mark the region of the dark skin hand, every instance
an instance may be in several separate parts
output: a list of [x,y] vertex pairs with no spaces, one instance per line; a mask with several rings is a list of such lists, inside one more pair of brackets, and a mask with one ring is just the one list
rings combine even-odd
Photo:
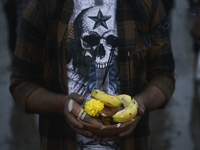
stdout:
[[78,121],[77,118],[68,111],[68,103],[70,99],[72,99],[79,103],[80,104],[84,102],[85,100],[85,98],[81,96],[76,93],[74,93],[70,94],[71,95],[65,97],[63,101],[64,101],[64,113],[66,120],[73,130],[78,133],[86,137],[93,138],[93,139],[97,139],[98,137],[91,132],[84,129],[84,128],[83,124]]
[[123,137],[125,137],[129,135],[133,132],[141,117],[146,112],[148,112],[156,109],[164,105],[166,101],[166,97],[165,96],[161,90],[154,86],[148,86],[141,92],[135,96],[134,97],[138,104],[138,118],[136,118],[132,121],[134,121],[134,124],[128,129],[124,132],[123,132],[118,135],[114,137],[107,137],[101,138],[105,141],[110,141],[119,139]]
[[[42,115],[52,116],[63,115],[65,116],[66,120],[74,131],[86,137],[97,139],[97,136],[93,135],[93,133],[89,131],[85,130],[83,124],[82,124],[78,121],[76,117],[69,113],[68,108],[68,103],[71,98],[80,104],[86,99],[76,93],[72,93],[69,95],[63,95],[50,92],[44,88],[40,88],[36,90],[29,96],[29,97],[27,101],[27,111],[31,113],[36,113]],[[60,105],[61,103],[62,108],[61,110]],[[62,111],[62,110],[64,110],[64,115]]]
[[[86,130],[84,130],[84,126],[78,121],[76,117],[69,113],[68,108],[68,103],[71,98],[80,104],[84,102],[85,98],[81,96],[76,93],[72,93],[71,95],[65,97],[65,99],[63,100],[65,104],[64,105],[64,113],[66,120],[74,131],[86,137],[93,138],[93,139],[97,139],[99,137],[97,136],[91,132]],[[144,114],[144,110],[139,106],[138,111],[138,117],[132,121],[134,122],[133,126],[124,132],[119,134],[119,135],[111,137],[107,137],[101,138],[105,141],[111,141],[116,140],[122,137],[129,135],[135,128],[142,115]]]
[[138,113],[136,117],[135,116],[134,120],[130,120],[134,122],[132,126],[127,130],[124,132],[123,132],[116,136],[110,137],[103,137],[102,140],[105,141],[112,141],[120,139],[120,138],[128,136],[129,134],[133,132],[141,117],[144,113],[144,111],[139,105],[138,109]]
[[[30,95],[27,101],[27,111],[30,112],[45,115],[63,115],[63,113],[60,108],[60,99],[64,96],[66,96],[61,100],[61,105],[64,111],[64,113],[66,120],[74,131],[86,137],[97,139],[98,137],[91,132],[87,130],[84,129],[84,125],[78,121],[76,117],[69,113],[68,108],[68,103],[71,98],[80,104],[85,100],[85,98],[76,93],[71,93],[71,94],[67,96],[63,95],[50,92],[47,90],[43,88],[39,88]],[[133,98],[138,102],[138,118],[133,120],[135,122],[130,128],[116,136],[110,137],[103,137],[102,139],[105,141],[110,141],[120,139],[121,137],[125,137],[131,134],[135,128],[142,115],[147,111],[150,111],[158,108],[165,104],[166,100],[164,95],[162,91],[156,87],[152,86],[149,86],[140,93]]]
[[[160,107],[164,104],[166,100],[164,95],[162,91],[156,87],[152,86],[149,86],[140,93],[133,98],[138,102],[138,112],[137,117],[132,121],[134,122],[132,126],[124,132],[123,132],[118,135],[110,137],[103,137],[102,140],[106,141],[110,141],[117,140],[123,137],[125,137],[131,134],[134,130],[140,119],[143,114],[144,116],[145,111],[150,111],[156,109]],[[87,137],[94,138],[94,139],[98,138],[97,136],[93,134],[89,131],[84,130],[84,129],[83,125],[79,122],[78,122],[77,118],[70,114],[67,109],[68,103],[68,102],[71,98],[78,102],[80,104],[85,100],[84,97],[74,93],[67,97],[64,109],[65,109],[65,113],[66,119],[72,128],[74,130],[78,133],[83,135]]]

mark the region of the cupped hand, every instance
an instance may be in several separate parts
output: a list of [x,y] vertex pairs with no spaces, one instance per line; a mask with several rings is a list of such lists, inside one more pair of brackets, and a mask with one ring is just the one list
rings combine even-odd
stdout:
[[93,134],[93,133],[89,131],[84,129],[84,125],[77,120],[78,118],[71,114],[68,110],[68,104],[70,99],[72,99],[78,103],[80,104],[84,102],[85,100],[86,99],[82,96],[76,93],[72,93],[69,95],[64,97],[64,112],[65,118],[68,123],[74,131],[86,137],[92,138],[96,139],[97,137],[97,136]]
[[144,111],[145,113],[144,108],[142,105],[138,104],[139,105],[138,108],[138,112],[136,117],[132,120],[131,121],[133,122],[132,126],[129,127],[131,128],[129,128],[125,131],[115,136],[109,137],[103,137],[102,139],[105,141],[110,141],[117,140],[123,137],[125,137],[129,135],[133,132],[136,127],[138,123],[141,118],[142,115],[144,115]]

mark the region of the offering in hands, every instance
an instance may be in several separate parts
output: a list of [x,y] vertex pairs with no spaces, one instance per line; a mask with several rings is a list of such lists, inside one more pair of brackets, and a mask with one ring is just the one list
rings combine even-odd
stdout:
[[93,98],[85,104],[84,108],[86,113],[93,117],[99,117],[99,115],[101,119],[105,125],[109,125],[118,123],[122,123],[127,122],[134,118],[137,114],[137,110],[138,106],[137,102],[133,99],[131,99],[131,96],[124,94],[119,95],[115,96],[116,95],[111,95],[107,94],[100,90],[93,90],[91,94],[91,98]]

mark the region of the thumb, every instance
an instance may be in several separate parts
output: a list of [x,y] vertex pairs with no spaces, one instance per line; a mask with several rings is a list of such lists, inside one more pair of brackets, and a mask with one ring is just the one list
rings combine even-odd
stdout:
[[145,111],[143,108],[139,107],[138,108],[138,115],[140,116],[144,115]]
[[76,102],[80,104],[84,102],[85,100],[85,98],[77,93],[71,93],[70,95],[70,99],[72,99],[76,101]]

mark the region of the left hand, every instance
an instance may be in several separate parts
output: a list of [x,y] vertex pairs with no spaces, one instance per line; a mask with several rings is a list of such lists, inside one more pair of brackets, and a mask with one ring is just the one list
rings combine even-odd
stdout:
[[141,118],[141,117],[144,113],[145,112],[144,105],[143,105],[139,103],[138,104],[138,113],[136,117],[134,118],[132,126],[126,130],[126,131],[119,134],[115,136],[109,137],[103,137],[102,140],[105,141],[112,141],[117,140],[123,137],[125,137],[131,134],[137,125],[139,121]]

